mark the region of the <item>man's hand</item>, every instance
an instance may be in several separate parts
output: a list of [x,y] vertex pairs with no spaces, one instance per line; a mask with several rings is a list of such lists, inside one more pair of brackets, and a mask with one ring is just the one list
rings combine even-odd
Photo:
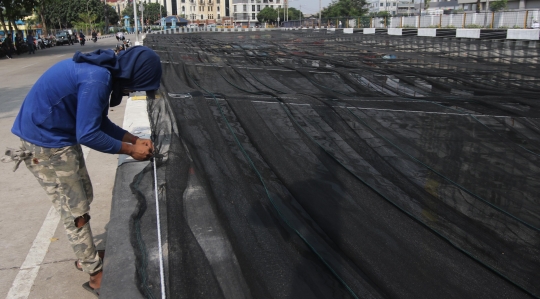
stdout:
[[153,156],[154,148],[153,142],[149,139],[143,139],[136,136],[128,132],[126,132],[122,140],[122,147],[119,153],[124,154],[130,155],[132,157],[137,160],[148,160]]
[[150,139],[146,139],[138,138],[135,143],[135,145],[140,144],[147,145],[145,146],[149,146],[152,148],[152,152],[154,150],[154,146],[152,141]]
[[132,157],[137,160],[147,160],[151,158],[153,154],[153,145],[151,141],[147,140],[149,142],[136,142],[136,144],[131,146],[133,148],[131,153],[129,155]]
[[150,159],[153,155],[154,148],[153,144],[150,140],[146,139],[140,140],[139,142],[140,138],[134,145],[126,142],[122,142],[122,147],[118,154],[126,154],[132,157],[137,160],[146,160]]

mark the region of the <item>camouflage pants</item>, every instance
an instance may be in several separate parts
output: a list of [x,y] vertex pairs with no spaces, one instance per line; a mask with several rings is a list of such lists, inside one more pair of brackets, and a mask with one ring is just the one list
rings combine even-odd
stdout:
[[87,171],[82,150],[80,145],[69,146],[61,148],[44,148],[22,140],[22,148],[32,152],[32,156],[24,161],[26,166],[34,175],[49,197],[61,217],[70,243],[82,267],[83,271],[89,274],[96,273],[102,269],[102,263],[95,246],[89,221],[79,229],[75,224],[75,219],[89,212],[93,196],[92,186]]

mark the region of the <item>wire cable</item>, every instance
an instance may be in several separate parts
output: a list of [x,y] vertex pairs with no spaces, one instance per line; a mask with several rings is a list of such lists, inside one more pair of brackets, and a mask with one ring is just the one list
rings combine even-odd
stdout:
[[158,238],[159,260],[160,273],[161,291],[162,299],[165,299],[166,297],[164,278],[163,259],[161,233],[160,219],[159,204],[158,185],[157,180],[157,173],[156,160],[157,159],[153,158],[154,183],[155,189],[155,196],[156,214],[157,234]]

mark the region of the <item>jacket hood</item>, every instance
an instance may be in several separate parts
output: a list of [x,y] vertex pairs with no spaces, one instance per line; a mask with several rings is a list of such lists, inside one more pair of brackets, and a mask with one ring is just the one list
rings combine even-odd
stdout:
[[77,52],[73,57],[73,61],[80,63],[84,62],[103,67],[110,71],[113,79],[113,85],[110,102],[110,106],[113,107],[121,103],[124,90],[141,91],[153,91],[159,89],[162,72],[160,58],[154,51],[147,47],[141,46],[135,46],[117,55],[111,50],[99,50],[88,53]]

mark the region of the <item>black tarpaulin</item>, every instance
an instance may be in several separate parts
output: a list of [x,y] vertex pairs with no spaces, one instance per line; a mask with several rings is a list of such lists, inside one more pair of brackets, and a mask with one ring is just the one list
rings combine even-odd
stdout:
[[[395,43],[378,44],[377,52],[365,50],[370,40],[389,37],[364,37],[351,40],[342,35],[327,36],[319,33],[255,33],[148,36],[144,42],[160,55],[164,72],[159,98],[148,103],[154,139],[159,150],[158,173],[165,256],[167,297],[172,298],[528,298],[540,296],[540,206],[539,202],[540,130],[538,103],[540,74],[531,68],[513,69],[503,62],[507,57],[471,60],[474,51],[461,56],[422,52],[424,62],[411,58],[410,47],[396,47]],[[137,192],[141,206],[132,223],[132,243],[138,255],[137,265],[139,290],[148,298],[160,298],[152,171],[148,168],[135,179],[131,188]],[[497,66],[507,73],[480,73]],[[385,53],[395,54],[398,59],[384,59]]]

